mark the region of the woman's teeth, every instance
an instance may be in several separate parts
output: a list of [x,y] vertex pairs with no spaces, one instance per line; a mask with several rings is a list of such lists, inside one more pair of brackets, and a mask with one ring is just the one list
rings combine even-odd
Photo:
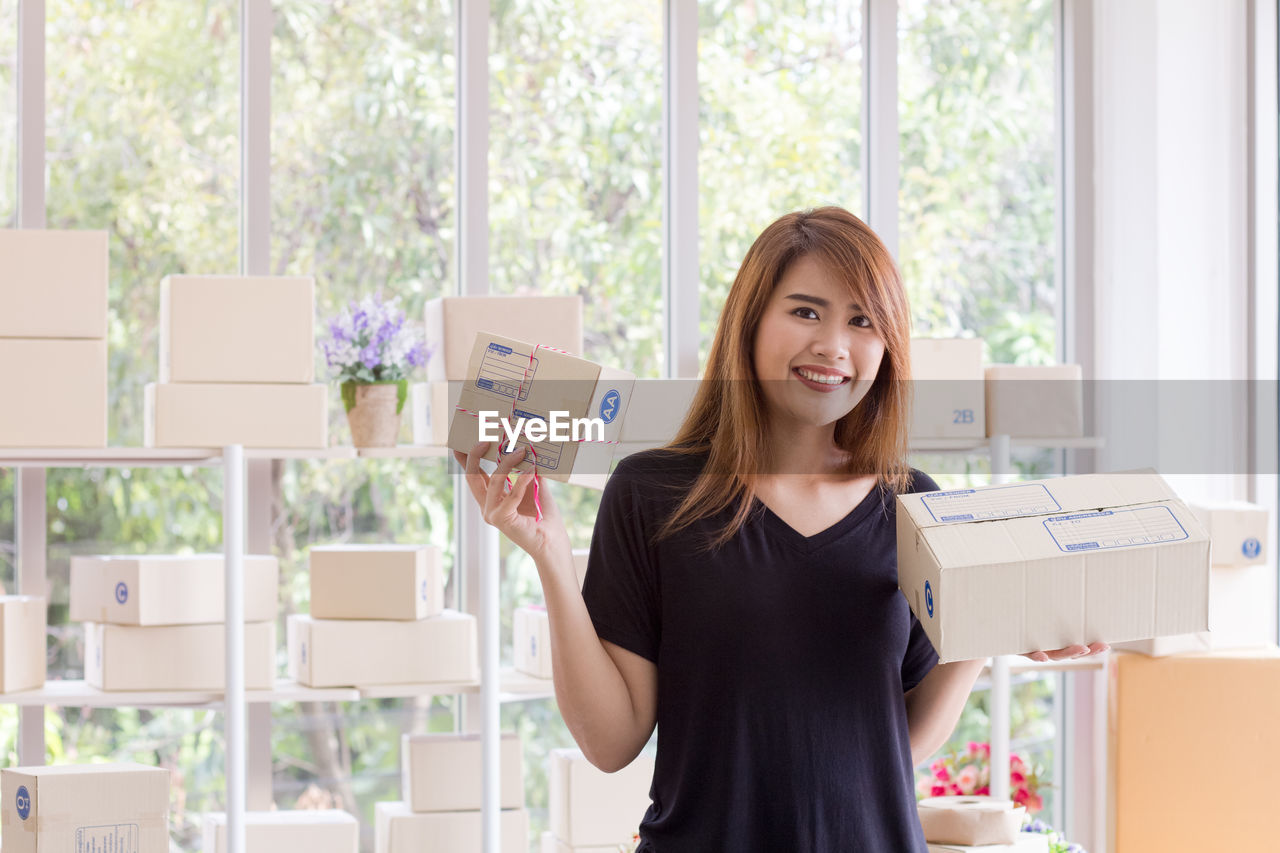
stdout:
[[801,376],[811,381],[822,384],[831,385],[837,385],[845,382],[845,377],[825,375],[810,372],[803,369],[798,368],[794,371]]

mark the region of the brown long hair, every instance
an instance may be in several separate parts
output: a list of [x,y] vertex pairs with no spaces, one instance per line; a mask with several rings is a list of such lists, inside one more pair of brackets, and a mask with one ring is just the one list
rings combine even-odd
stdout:
[[873,385],[854,409],[835,424],[835,442],[849,457],[840,474],[875,474],[880,488],[894,493],[906,490],[910,477],[907,454],[910,402],[910,317],[905,291],[898,269],[884,244],[862,220],[842,208],[831,206],[786,214],[767,227],[747,252],[723,309],[702,382],[677,436],[661,450],[683,454],[709,454],[706,466],[654,538],[661,539],[737,503],[736,513],[709,545],[716,549],[730,539],[750,517],[758,473],[767,454],[768,441],[765,402],[752,362],[752,350],[760,320],[774,290],[791,263],[803,256],[819,261],[831,276],[846,284],[882,336],[886,349]]

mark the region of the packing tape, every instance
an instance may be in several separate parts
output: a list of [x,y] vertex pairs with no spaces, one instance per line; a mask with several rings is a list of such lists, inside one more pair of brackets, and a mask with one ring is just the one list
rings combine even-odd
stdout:
[[1015,805],[1012,801],[980,796],[943,796],[926,798],[918,802],[918,813],[926,841],[931,843],[976,846],[994,844],[1013,844],[1018,840],[1025,813],[1025,806]]

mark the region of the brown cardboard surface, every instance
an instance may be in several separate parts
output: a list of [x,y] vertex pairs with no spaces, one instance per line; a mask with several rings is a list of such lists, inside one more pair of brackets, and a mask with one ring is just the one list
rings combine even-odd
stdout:
[[427,344],[436,348],[426,366],[427,380],[466,380],[476,336],[481,332],[528,341],[582,356],[583,349],[582,297],[578,296],[512,296],[489,295],[444,297],[428,300],[424,310]]
[[11,339],[0,338],[0,399],[5,401],[6,416],[0,418],[0,447],[99,448],[107,446],[107,343],[105,339],[87,340]]
[[552,679],[552,662],[550,644],[550,627],[548,613],[544,607],[527,606],[516,609],[513,614],[513,646],[514,668],[518,671],[541,678]]
[[[359,853],[359,824],[355,817],[345,811],[334,809],[310,810],[245,811],[245,853]],[[205,813],[203,825],[203,853],[227,853],[227,822],[225,812]]]
[[0,229],[0,338],[20,338],[105,339],[107,334],[108,273],[108,236],[106,231],[37,229]]
[[649,794],[654,770],[654,760],[646,755],[638,756],[630,765],[614,773],[606,773],[593,766],[578,749],[555,749],[549,754],[550,782],[549,795],[550,829],[555,837],[572,846],[611,845],[629,843],[650,804]]
[[438,615],[444,611],[444,580],[440,548],[429,545],[343,545],[312,547],[310,551],[310,612],[314,619],[359,619],[414,620]]
[[[145,626],[218,623],[225,619],[225,560],[222,554],[199,555],[154,555],[72,556],[70,568],[70,620],[76,621]],[[262,555],[244,556],[245,622],[263,622],[276,620],[278,603],[278,562],[275,557]]]
[[[402,791],[405,802],[413,812],[449,812],[481,809],[482,800],[482,743],[479,734],[433,734],[403,734],[401,744]],[[500,738],[500,808],[505,809],[524,808],[523,764],[520,739],[513,733],[503,733]]]
[[43,597],[15,595],[0,596],[0,641],[4,645],[0,654],[0,692],[9,693],[42,687],[46,679],[46,633],[47,603]]
[[981,438],[986,435],[985,421],[984,370],[982,363],[983,342],[977,338],[911,338],[911,365],[913,388],[912,421],[910,432],[911,438]]
[[299,449],[322,449],[328,447],[328,387],[322,384],[238,384],[192,383],[152,384],[145,387],[145,444],[149,447],[221,447],[231,444],[240,444],[248,448]]
[[1083,394],[1082,371],[1080,365],[1031,366],[991,365],[985,369],[986,434],[1036,438],[1059,437],[1078,437],[1083,435]]
[[1191,502],[1187,504],[1208,531],[1212,542],[1211,559],[1214,566],[1238,566],[1261,565],[1267,562],[1267,535],[1269,524],[1269,515],[1266,507],[1242,501],[1234,502],[1206,503]]
[[[481,850],[482,842],[481,811],[465,811],[414,813],[404,802],[380,802],[375,805],[375,853],[468,853]],[[500,814],[501,853],[528,853],[529,823],[527,810],[521,809],[503,809]]]
[[[219,624],[140,627],[86,622],[85,627],[85,680],[91,686],[110,691],[225,690],[225,625]],[[274,684],[275,666],[275,622],[244,624],[245,672],[245,689],[270,689]]]
[[288,620],[288,655],[290,676],[300,683],[312,687],[362,686],[463,681],[474,681],[479,679],[476,622],[472,615],[446,609],[438,616],[411,621],[332,619],[315,619],[306,615],[291,615]]

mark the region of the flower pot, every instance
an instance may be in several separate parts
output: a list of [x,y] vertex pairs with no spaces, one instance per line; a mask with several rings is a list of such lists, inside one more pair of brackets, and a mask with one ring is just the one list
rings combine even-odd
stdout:
[[342,396],[352,434],[353,445],[357,447],[396,447],[400,428],[401,414],[407,393],[407,380],[371,383],[344,382],[341,387]]

